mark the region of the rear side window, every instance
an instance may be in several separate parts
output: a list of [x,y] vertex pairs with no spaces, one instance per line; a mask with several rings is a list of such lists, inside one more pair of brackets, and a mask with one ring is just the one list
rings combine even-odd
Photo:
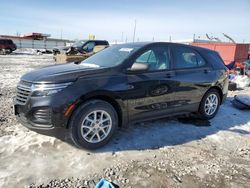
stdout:
[[210,60],[208,61],[212,63],[215,68],[224,69],[225,67],[224,61],[222,59],[218,53],[216,52],[210,51],[212,52],[207,52],[206,54],[208,60]]
[[0,40],[0,44],[13,44],[13,41],[11,40],[7,40],[3,39],[5,40]]
[[174,60],[174,66],[176,69],[191,68],[201,67],[205,65],[206,65],[206,63],[202,57],[195,51],[192,49],[186,47],[182,47],[183,46],[179,47],[173,47],[172,49]]
[[6,40],[0,40],[0,44],[6,44]]

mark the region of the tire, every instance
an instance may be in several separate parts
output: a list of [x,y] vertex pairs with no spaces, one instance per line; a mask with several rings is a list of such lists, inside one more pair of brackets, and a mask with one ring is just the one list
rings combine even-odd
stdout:
[[109,142],[116,130],[118,126],[118,117],[117,113],[111,104],[107,102],[100,100],[90,100],[77,108],[72,117],[70,121],[70,134],[71,138],[75,145],[81,148],[88,149],[95,149],[103,146]]
[[8,48],[6,50],[6,54],[11,54],[12,53],[12,49]]
[[0,52],[1,55],[6,55],[6,49],[1,49]]
[[[217,113],[219,109],[221,103],[221,99],[219,93],[216,89],[209,89],[211,90],[207,91],[205,95],[204,95],[200,104],[199,111],[200,118],[203,119],[208,120],[214,118]],[[214,101],[214,103],[209,103],[209,101]],[[212,110],[209,110],[210,109]]]

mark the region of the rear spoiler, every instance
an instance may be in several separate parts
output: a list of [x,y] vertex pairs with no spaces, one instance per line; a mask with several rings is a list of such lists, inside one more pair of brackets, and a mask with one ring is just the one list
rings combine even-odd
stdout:
[[226,65],[225,66],[230,70],[234,68],[236,62],[234,61],[232,61],[232,62]]

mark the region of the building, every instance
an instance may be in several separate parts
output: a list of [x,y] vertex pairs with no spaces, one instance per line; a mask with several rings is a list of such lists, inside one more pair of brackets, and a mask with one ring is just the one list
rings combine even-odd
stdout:
[[0,35],[0,38],[11,39],[17,46],[17,48],[25,48],[42,49],[46,49],[50,50],[54,47],[59,46],[67,46],[73,43],[74,41],[62,39],[50,38],[50,34],[37,33],[33,32],[33,33],[26,34],[21,36],[5,35]]

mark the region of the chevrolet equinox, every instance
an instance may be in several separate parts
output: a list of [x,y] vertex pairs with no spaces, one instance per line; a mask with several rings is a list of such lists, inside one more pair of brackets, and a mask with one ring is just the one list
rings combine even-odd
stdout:
[[221,58],[217,52],[203,48],[180,44],[157,42],[152,43],[137,43],[114,45],[81,62],[50,66],[35,70],[22,76],[17,86],[17,93],[14,106],[15,115],[20,122],[30,129],[48,131],[55,130],[61,128],[67,129],[74,143],[79,147],[90,149],[101,147],[109,141],[118,127],[125,127],[131,122],[142,121],[169,116],[185,114],[195,114],[198,118],[209,119],[213,118],[227,95],[228,87],[227,70]]

